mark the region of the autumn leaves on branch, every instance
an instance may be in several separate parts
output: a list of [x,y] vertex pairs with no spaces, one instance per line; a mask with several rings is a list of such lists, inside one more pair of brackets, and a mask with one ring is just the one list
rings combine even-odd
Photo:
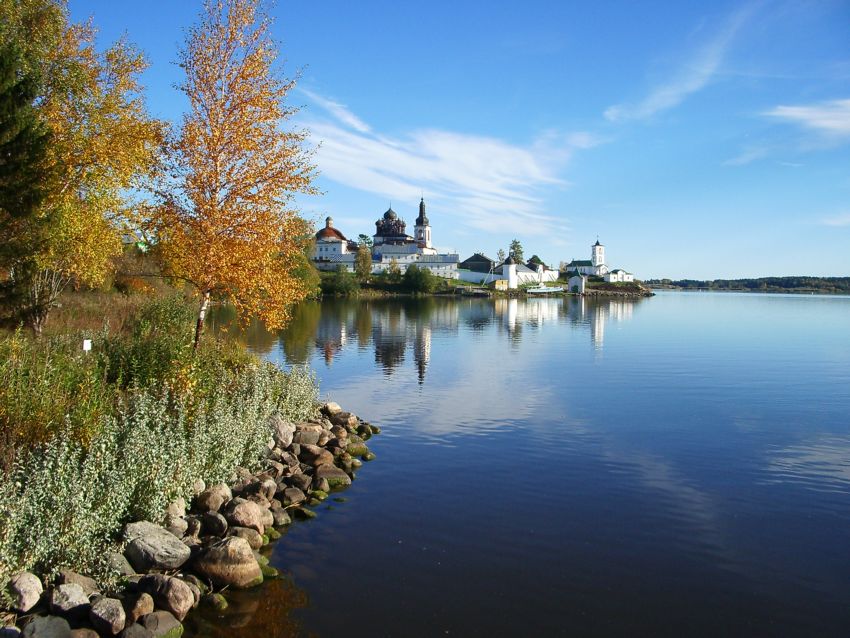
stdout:
[[[38,165],[53,176],[50,190],[29,215],[39,232],[28,245],[12,255],[2,255],[8,290],[18,289],[19,314],[38,332],[62,289],[66,284],[99,285],[107,275],[124,239],[140,234],[157,246],[168,276],[189,284],[199,294],[199,319],[194,341],[199,340],[206,311],[212,299],[227,299],[245,316],[261,316],[271,328],[283,325],[291,306],[308,294],[298,270],[303,267],[310,226],[299,217],[292,198],[298,193],[313,193],[314,168],[305,149],[306,132],[281,128],[294,112],[285,99],[295,83],[280,76],[270,20],[260,0],[206,0],[199,24],[191,28],[177,60],[186,77],[180,87],[190,104],[179,125],[173,128],[148,116],[138,78],[147,65],[139,52],[122,40],[98,54],[91,25],[71,25],[63,0],[0,0],[0,32],[6,41],[18,43],[14,59],[19,73],[39,78],[39,91],[30,106],[52,139]],[[21,211],[0,209],[0,232],[9,235],[21,224],[5,224],[3,220],[22,217]],[[51,289],[38,291],[40,309],[27,308],[26,299],[48,284]]]

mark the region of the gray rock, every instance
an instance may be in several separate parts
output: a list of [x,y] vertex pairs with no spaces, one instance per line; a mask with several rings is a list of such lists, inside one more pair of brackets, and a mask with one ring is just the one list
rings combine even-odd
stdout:
[[23,613],[29,612],[39,601],[43,592],[43,587],[39,578],[30,572],[20,572],[12,577],[8,584],[8,589],[11,596],[14,610]]
[[242,527],[231,527],[228,531],[228,536],[234,536],[245,539],[253,550],[259,549],[263,544],[263,539],[261,534],[254,529]]
[[274,527],[279,527],[291,524],[291,518],[287,512],[283,507],[273,507],[270,511],[273,517],[273,521]]
[[185,516],[186,512],[186,500],[182,497],[178,497],[170,503],[166,508],[166,515],[170,515],[176,517],[181,517]]
[[61,570],[58,575],[57,582],[60,584],[68,584],[75,583],[81,586],[86,596],[90,596],[94,593],[99,591],[99,587],[96,581],[93,579],[70,570]]
[[121,601],[113,598],[102,598],[92,604],[89,614],[89,619],[96,630],[102,634],[107,635],[113,635],[117,634],[124,629],[126,621],[126,615]]
[[136,623],[127,627],[119,634],[119,638],[154,638],[154,634],[149,630],[140,624]]
[[87,615],[89,608],[89,600],[82,587],[76,583],[60,584],[52,590],[50,594],[50,608],[52,613],[69,618],[81,618]]
[[342,412],[343,411],[341,407],[338,403],[334,402],[327,402],[320,407],[320,412],[328,417],[332,417]]
[[191,582],[185,578],[181,576],[180,580],[186,584],[192,592],[193,598],[193,608],[198,606],[202,593],[200,588],[195,582]]
[[[98,632],[93,629],[85,627],[81,627],[83,628],[72,629],[71,634],[71,638],[100,638]],[[111,635],[110,633],[105,635]]]
[[139,581],[138,587],[140,591],[150,594],[156,607],[170,612],[173,616],[182,621],[195,603],[195,596],[188,584],[180,579],[160,574],[148,574]]
[[319,479],[323,478],[327,480],[330,489],[340,487],[344,487],[351,484],[351,479],[345,471],[331,464],[325,464],[317,467],[315,476]]
[[345,427],[336,425],[331,427],[331,434],[338,439],[343,440],[347,438],[349,433]]
[[327,478],[321,478],[315,477],[312,482],[312,490],[319,490],[323,492],[329,492],[330,488]]
[[204,535],[222,536],[224,535],[228,527],[227,519],[218,512],[210,510],[202,515],[202,527]]
[[262,523],[262,508],[256,503],[240,498],[234,498],[225,505],[223,513],[225,518],[230,525],[256,529],[261,535],[265,529]]
[[293,435],[295,431],[295,425],[287,421],[277,414],[270,417],[270,424],[272,431],[272,435],[275,445],[280,448],[284,449],[291,445]]
[[125,528],[124,537],[129,543],[125,550],[125,555],[136,571],[142,572],[154,569],[177,569],[189,559],[191,553],[188,547],[172,534],[163,528],[147,521],[128,524]]
[[289,477],[288,482],[291,487],[295,487],[302,490],[306,492],[309,488],[311,484],[313,479],[309,475],[303,474],[297,474]]
[[249,544],[245,539],[237,537],[229,537],[221,541],[213,544],[200,552],[193,562],[193,570],[201,577],[207,579],[219,587],[230,586],[236,588],[246,588],[255,586],[262,582],[262,573]]
[[333,463],[334,458],[331,452],[325,449],[315,445],[302,444],[299,459],[303,462],[314,467],[328,463]]
[[137,622],[141,617],[153,612],[155,608],[154,601],[150,594],[142,592],[138,592],[123,599],[123,605],[126,617],[126,625],[129,626]]
[[280,461],[290,467],[297,467],[299,463],[296,455],[290,452],[282,452]]
[[195,499],[195,506],[198,511],[219,511],[225,503],[232,499],[232,493],[230,488],[224,483],[219,483],[208,488],[200,493]]
[[283,475],[287,467],[282,463],[278,461],[273,460],[269,460],[266,462],[272,474],[275,478],[279,477]]
[[122,576],[128,576],[136,574],[135,570],[131,566],[124,555],[116,552],[110,552],[106,558],[109,568],[113,571]]
[[24,628],[22,634],[23,638],[71,638],[71,629],[68,621],[57,616],[33,616],[27,623]]
[[184,536],[188,528],[188,522],[181,516],[176,516],[172,514],[167,514],[165,518],[164,525],[165,529],[176,537],[181,538]]
[[261,510],[261,522],[264,528],[264,530],[270,527],[274,527],[274,517],[270,510],[270,506]]
[[227,609],[228,603],[225,597],[219,593],[210,593],[203,596],[201,601],[204,605],[220,611]]
[[314,445],[318,444],[321,434],[320,428],[318,431],[312,430],[303,430],[295,432],[293,438],[293,442],[302,445]]
[[356,415],[346,412],[339,412],[330,418],[332,424],[342,426],[348,428],[356,428],[358,421]]
[[173,615],[166,611],[156,611],[141,618],[139,622],[142,626],[149,630],[155,638],[179,638],[183,633],[183,626]]
[[306,499],[306,496],[302,490],[298,488],[292,487],[284,490],[283,501],[284,506],[288,506],[301,503]]
[[202,526],[201,519],[196,516],[187,516],[185,520],[186,520],[187,524],[187,528],[185,532],[185,535],[190,537],[197,538],[201,532]]

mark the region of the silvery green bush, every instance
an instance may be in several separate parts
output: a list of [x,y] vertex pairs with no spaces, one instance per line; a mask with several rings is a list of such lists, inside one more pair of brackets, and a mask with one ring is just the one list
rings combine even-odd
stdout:
[[167,504],[176,497],[191,498],[192,483],[199,478],[210,484],[230,479],[237,465],[255,469],[263,458],[270,435],[269,419],[275,412],[290,420],[302,420],[314,414],[318,393],[314,375],[299,367],[285,373],[268,363],[255,360],[237,367],[217,369],[222,392],[205,392],[199,400],[165,387],[150,386],[129,392],[116,414],[104,416],[100,428],[87,445],[62,432],[43,445],[18,458],[0,493],[0,584],[21,569],[32,569],[49,577],[61,568],[73,568],[109,583],[113,578],[106,565],[105,556],[125,521],[145,519],[160,522]]

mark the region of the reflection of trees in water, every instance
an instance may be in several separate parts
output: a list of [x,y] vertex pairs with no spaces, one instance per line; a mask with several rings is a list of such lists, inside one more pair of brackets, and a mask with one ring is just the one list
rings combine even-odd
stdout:
[[322,312],[321,302],[309,301],[300,304],[294,309],[292,318],[286,328],[279,333],[279,340],[288,363],[302,365],[308,362],[311,352],[311,348]]
[[286,638],[303,634],[303,628],[292,612],[307,607],[309,600],[306,592],[297,587],[289,578],[266,580],[260,587],[245,591],[231,590],[226,593],[229,606],[222,612],[201,608],[194,611],[186,618],[184,637],[189,638],[199,638],[203,637],[216,638]]
[[234,341],[246,345],[257,354],[265,355],[272,351],[276,342],[276,335],[268,330],[262,322],[256,319],[251,319],[245,326],[241,323],[234,307],[227,305],[216,305],[211,308],[205,323],[207,334],[215,337]]

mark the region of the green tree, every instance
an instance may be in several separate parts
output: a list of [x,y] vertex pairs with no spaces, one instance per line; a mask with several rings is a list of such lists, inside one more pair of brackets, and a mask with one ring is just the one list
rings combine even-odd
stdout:
[[399,283],[401,280],[401,271],[396,258],[392,258],[389,265],[387,269],[387,278],[389,282],[394,283]]
[[519,240],[513,239],[510,244],[508,254],[518,263],[524,263],[523,248]]
[[506,258],[506,254],[504,250],[505,249],[499,249],[497,252],[497,260],[499,263],[504,262]]
[[38,82],[33,72],[23,72],[21,54],[14,45],[8,44],[0,49],[0,264],[3,299],[6,305],[15,304],[15,287],[10,285],[15,277],[5,278],[15,269],[20,279],[21,270],[28,267],[26,256],[44,224],[38,213],[47,195],[52,174],[47,159],[50,134],[33,105],[38,93]]
[[438,284],[438,278],[429,270],[425,268],[420,268],[414,264],[409,266],[406,270],[402,279],[403,286],[409,291],[419,293],[426,293],[433,292],[436,288]]
[[358,248],[355,259],[355,271],[359,281],[362,283],[368,280],[371,273],[372,263],[372,256],[370,248],[365,243],[361,243]]
[[545,263],[535,254],[530,258],[528,263],[531,263],[537,265],[544,265],[545,267]]
[[362,244],[367,246],[371,249],[373,246],[373,239],[369,236],[365,234],[358,234],[358,244]]

